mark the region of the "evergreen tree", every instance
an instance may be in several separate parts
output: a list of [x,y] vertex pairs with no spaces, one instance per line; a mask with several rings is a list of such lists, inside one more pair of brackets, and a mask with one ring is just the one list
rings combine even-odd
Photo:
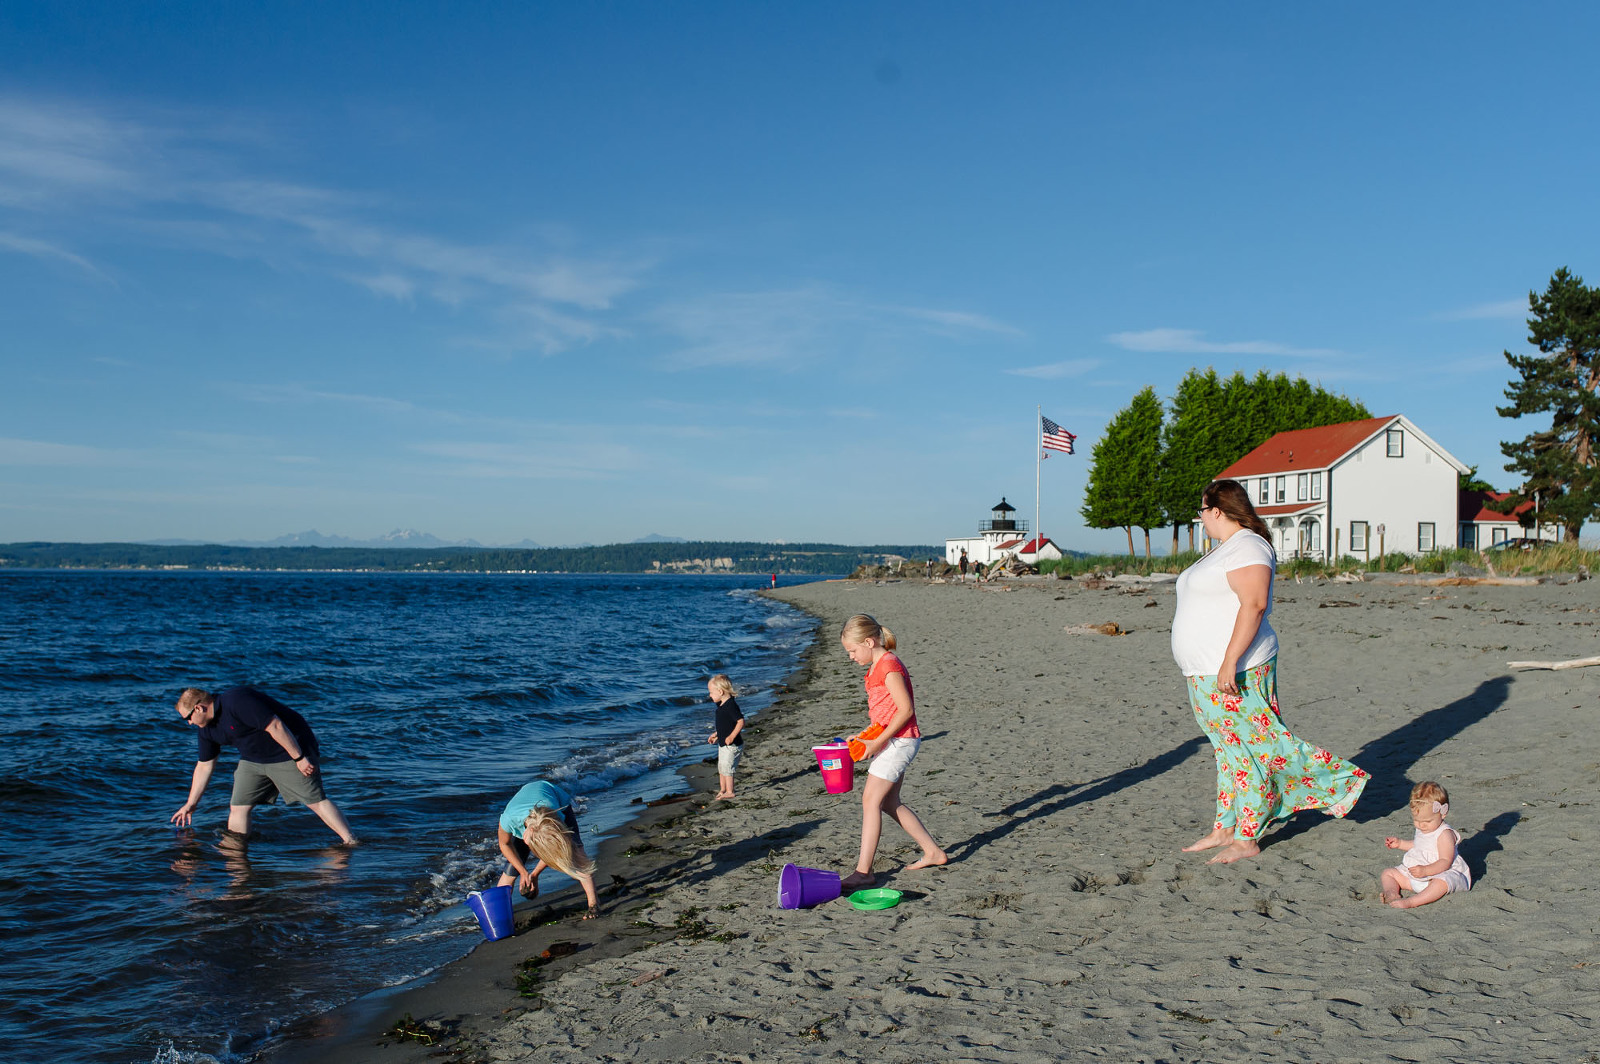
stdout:
[[1514,418],[1550,413],[1550,427],[1519,440],[1503,442],[1500,449],[1511,462],[1508,466],[1526,479],[1506,503],[1507,510],[1539,496],[1540,519],[1562,523],[1569,541],[1577,541],[1583,522],[1600,517],[1600,470],[1597,466],[1597,437],[1600,433],[1600,291],[1586,286],[1564,266],[1555,272],[1544,295],[1530,294],[1529,342],[1537,346],[1539,354],[1521,355],[1503,354],[1521,378],[1510,382],[1504,393],[1510,404],[1496,409],[1501,416]]
[[1145,531],[1146,557],[1150,556],[1149,529],[1161,525],[1163,513],[1158,494],[1163,410],[1153,388],[1147,386],[1135,396],[1129,406],[1115,415],[1093,448],[1091,468],[1080,511],[1090,528],[1122,527],[1127,534],[1130,555],[1136,554],[1131,529],[1136,526]]
[[1158,483],[1159,502],[1166,522],[1172,524],[1172,554],[1179,551],[1179,526],[1190,525],[1196,520],[1200,494],[1217,472],[1229,465],[1225,442],[1218,430],[1227,408],[1223,400],[1223,386],[1214,369],[1209,368],[1204,373],[1192,368],[1179,383],[1171,404],[1170,416],[1165,425]]

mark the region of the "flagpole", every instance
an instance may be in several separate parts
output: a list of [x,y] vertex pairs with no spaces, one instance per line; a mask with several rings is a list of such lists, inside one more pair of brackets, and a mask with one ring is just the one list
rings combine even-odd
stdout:
[[1035,555],[1035,567],[1039,561],[1039,556],[1042,551],[1042,533],[1040,529],[1040,470],[1042,463],[1043,450],[1042,405],[1038,405],[1036,409],[1036,515],[1034,531]]

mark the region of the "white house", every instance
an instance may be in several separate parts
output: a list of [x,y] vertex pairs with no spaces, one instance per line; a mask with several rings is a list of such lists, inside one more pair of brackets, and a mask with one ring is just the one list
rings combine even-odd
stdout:
[[1279,558],[1341,556],[1376,557],[1379,552],[1423,553],[1452,546],[1458,521],[1458,475],[1469,469],[1401,415],[1278,433],[1224,470],[1219,476],[1240,481],[1250,492],[1257,511],[1272,531]]
[[1486,491],[1461,491],[1459,497],[1459,532],[1458,545],[1465,548],[1484,549],[1513,538],[1530,538],[1555,541],[1560,539],[1561,529],[1557,524],[1543,523],[1535,529],[1536,507],[1534,502],[1525,502],[1514,509],[1497,505],[1507,498],[1508,492]]

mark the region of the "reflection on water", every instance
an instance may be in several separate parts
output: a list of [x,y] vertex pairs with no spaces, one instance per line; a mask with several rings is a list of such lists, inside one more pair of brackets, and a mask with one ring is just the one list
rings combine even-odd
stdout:
[[[167,1046],[168,1059],[237,1061],[258,1051],[280,1026],[429,970],[465,952],[478,937],[461,898],[498,878],[494,818],[510,793],[541,774],[579,795],[585,830],[598,836],[628,817],[630,799],[675,789],[674,767],[701,756],[710,713],[703,678],[718,670],[734,676],[745,710],[759,712],[810,639],[810,619],[752,595],[753,579],[351,574],[0,572],[0,880],[7,901],[0,913],[8,964],[0,982],[0,1023],[8,1060],[146,1064]],[[306,715],[319,735],[331,792],[363,844],[333,845],[324,825],[301,807],[259,807],[247,841],[224,835],[234,752],[227,751],[190,829],[173,830],[166,817],[187,792],[197,749],[194,734],[170,710],[181,686],[256,683]],[[92,862],[71,860],[64,839],[88,849]]]

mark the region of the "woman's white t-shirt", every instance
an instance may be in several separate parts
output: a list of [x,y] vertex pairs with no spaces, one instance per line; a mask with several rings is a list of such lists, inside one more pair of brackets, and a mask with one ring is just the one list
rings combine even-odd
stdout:
[[[1174,659],[1185,675],[1216,675],[1231,639],[1240,604],[1227,579],[1227,572],[1257,564],[1274,569],[1274,554],[1268,542],[1251,530],[1240,529],[1180,575],[1177,584],[1177,605],[1171,633],[1171,646]],[[1266,618],[1272,611],[1271,595],[1274,576],[1270,576],[1267,606],[1255,638],[1237,663],[1240,672],[1268,662],[1278,652],[1277,636]]]

